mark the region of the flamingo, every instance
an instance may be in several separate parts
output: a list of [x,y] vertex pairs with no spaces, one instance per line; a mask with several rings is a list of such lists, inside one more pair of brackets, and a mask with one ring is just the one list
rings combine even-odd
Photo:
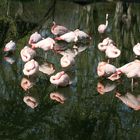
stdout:
[[32,34],[29,39],[28,44],[31,45],[38,42],[38,41],[42,40],[42,36],[37,32],[36,32]]
[[105,33],[106,30],[108,26],[108,14],[106,14],[106,24],[100,24],[98,27],[98,32],[101,34]]
[[116,72],[109,77],[107,78],[113,81],[119,79],[122,74],[126,75],[127,77],[132,79],[131,82],[131,89],[133,92],[133,78],[138,77],[140,77],[140,60],[137,60],[137,59],[133,61],[128,63],[121,67],[116,69]]
[[16,48],[16,43],[15,42],[11,40],[11,41],[6,44],[4,48],[4,52],[14,52]]
[[108,37],[103,40],[103,41],[98,44],[98,49],[101,51],[106,51],[107,47],[111,44],[114,44],[114,41]]
[[63,55],[65,56],[61,57],[60,61],[61,67],[66,68],[73,66],[75,64],[75,60],[73,56],[69,55]]
[[133,48],[133,52],[134,52],[136,56],[140,56],[140,43],[137,43]]
[[69,85],[70,83],[70,79],[68,75],[63,71],[59,72],[57,74],[50,77],[50,82],[55,85],[64,87]]
[[120,56],[121,52],[117,47],[112,44],[109,44],[111,45],[107,46],[105,53],[108,58],[116,58]]
[[23,71],[24,75],[30,76],[31,75],[36,74],[34,73],[38,72],[39,68],[39,66],[38,62],[37,62],[33,59],[31,60],[26,63],[25,63]]
[[137,59],[133,61],[128,63],[123,66],[119,68],[117,68],[115,73],[111,75],[109,79],[114,80],[113,78],[115,78],[115,76],[119,75],[124,74],[129,78],[140,77],[140,60]]
[[68,42],[68,43],[73,42],[77,42],[78,40],[78,38],[76,34],[74,33],[76,32],[71,31],[69,32],[64,34],[59,37],[56,37],[55,40],[60,40]]
[[65,27],[60,25],[58,25],[54,22],[53,21],[53,26],[51,27],[51,31],[54,35],[59,36],[64,34],[70,31]]
[[116,67],[112,65],[107,63],[108,62],[99,62],[99,63],[97,67],[97,73],[99,77],[106,76],[108,76],[115,73],[116,71]]
[[32,44],[32,48],[34,49],[35,48],[40,48],[44,50],[45,51],[52,50],[54,46],[55,42],[52,38],[48,37],[48,38],[42,40],[34,44]]
[[36,53],[35,50],[34,50],[31,48],[27,46],[26,46],[21,50],[20,54],[23,61],[26,62],[34,58],[35,55],[36,57]]

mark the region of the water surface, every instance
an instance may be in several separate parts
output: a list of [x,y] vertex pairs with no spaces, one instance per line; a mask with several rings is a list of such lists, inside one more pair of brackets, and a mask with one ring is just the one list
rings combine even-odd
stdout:
[[[107,12],[109,15],[109,25],[106,36],[108,36],[113,39],[118,47],[122,52],[119,58],[111,60],[111,63],[118,67],[119,67],[135,59],[135,56],[132,50],[133,46],[139,41],[140,35],[140,3],[129,3],[113,2],[107,3],[95,2],[85,6],[70,2],[50,0],[11,1],[6,1],[2,0],[0,7],[0,36],[1,52],[0,63],[1,67],[0,72],[0,85],[1,89],[0,96],[0,139],[5,140],[27,140],[31,139],[36,140],[80,140],[105,139],[103,140],[116,139],[127,139],[132,140],[140,138],[140,112],[133,109],[127,106],[115,96],[116,92],[119,92],[124,95],[128,92],[135,96],[139,95],[139,83],[140,85],[139,79],[134,79],[134,86],[132,91],[131,84],[131,79],[126,78],[125,76],[120,80],[113,82],[98,77],[96,71],[98,62],[107,60],[105,55],[98,50],[97,46],[104,36],[99,35],[97,29],[99,24],[105,23],[105,16]],[[52,36],[50,33],[50,28],[53,21],[65,26],[71,30],[78,28],[90,34],[92,38],[85,51],[81,52],[76,58],[76,64],[72,69],[68,69],[67,72],[71,78],[73,83],[69,86],[65,88],[56,87],[49,82],[49,76],[42,73],[39,73],[36,77],[30,79],[34,82],[34,86],[25,92],[21,86],[21,81],[24,76],[22,71],[24,63],[22,61],[20,57],[20,50],[27,44],[29,37],[33,32],[38,31],[45,37]],[[15,61],[12,65],[4,59],[3,49],[6,42],[10,41],[12,39],[16,41],[17,45],[16,53],[11,56]],[[56,72],[62,70],[59,63],[60,55],[55,55],[53,52],[47,55],[47,61],[48,61],[54,64],[56,68]],[[111,91],[102,95],[97,90],[97,86],[99,82],[103,84],[116,85],[116,87]],[[31,108],[23,102],[23,98],[28,95],[35,98],[39,105],[34,109]],[[58,92],[66,98],[64,105],[50,99],[50,94],[53,92]],[[37,61],[46,61],[46,55],[43,53],[40,55],[44,58],[38,58]],[[66,44],[72,47],[72,45]]]

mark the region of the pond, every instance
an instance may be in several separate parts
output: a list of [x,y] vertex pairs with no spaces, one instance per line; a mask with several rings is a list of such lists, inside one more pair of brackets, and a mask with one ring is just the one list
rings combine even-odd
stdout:
[[[2,0],[0,4],[0,42],[1,46],[0,55],[0,85],[1,89],[0,96],[0,139],[3,140],[74,140],[88,140],[97,139],[110,140],[123,139],[132,140],[140,138],[140,110],[139,112],[140,102],[139,98],[140,94],[140,82],[139,78],[133,78],[133,84],[131,79],[124,76],[114,82],[104,77],[99,77],[97,73],[97,67],[99,62],[103,61],[107,62],[108,60],[104,52],[99,51],[97,44],[107,37],[112,39],[117,47],[121,51],[121,55],[118,58],[110,59],[109,62],[118,68],[136,59],[137,59],[133,51],[133,46],[140,41],[140,3],[114,2],[95,2],[87,4],[84,5],[79,3],[79,1],[43,0],[36,0],[20,1]],[[22,61],[20,54],[21,49],[28,44],[28,41],[32,33],[38,31],[44,38],[49,37],[55,38],[51,31],[50,31],[53,21],[68,28],[70,30],[80,29],[89,34],[92,39],[83,43],[70,43],[55,41],[63,48],[68,48],[65,50],[74,50],[74,44],[80,53],[74,57],[75,63],[71,68],[62,68],[60,64],[61,55],[53,51],[49,51],[46,53],[41,49],[36,49],[37,55],[35,59],[39,64],[44,64],[48,66],[48,69],[55,67],[55,73],[47,73],[39,72],[33,76],[24,76],[23,69],[25,62]],[[65,87],[61,87],[51,84],[50,77],[60,71],[65,71],[70,78],[70,82],[71,84]],[[6,43],[11,40],[15,41],[16,45],[16,49],[14,53],[9,55],[5,54],[3,50]],[[98,24],[105,24],[106,14],[108,14],[108,27],[105,34],[98,34]],[[53,95],[55,93],[60,97],[56,100],[52,100],[51,95]],[[28,84],[30,84],[28,90],[24,84]]]

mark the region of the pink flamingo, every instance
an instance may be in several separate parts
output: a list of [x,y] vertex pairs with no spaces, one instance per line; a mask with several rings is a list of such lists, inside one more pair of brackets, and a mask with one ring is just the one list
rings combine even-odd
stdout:
[[34,44],[32,44],[32,48],[34,49],[35,48],[40,48],[44,50],[45,51],[52,50],[54,46],[55,42],[52,38],[48,37],[48,38],[42,40]]
[[68,43],[73,42],[77,42],[78,40],[78,38],[76,34],[74,33],[76,32],[70,31],[72,32],[64,33],[66,34],[59,36],[61,37],[57,37],[54,39],[58,40],[62,40],[68,42]]
[[129,107],[135,110],[140,110],[140,96],[138,95],[137,97],[128,92],[124,95],[121,95],[118,91],[116,94],[117,99],[118,98],[125,104]]
[[28,42],[30,46],[31,45],[35,43],[36,43],[42,39],[42,36],[37,32],[33,33],[30,37]]
[[34,84],[33,82],[32,82],[28,79],[24,77],[23,79],[22,77],[21,83],[21,87],[26,91],[31,88]]
[[108,47],[107,45],[107,48],[105,52],[107,57],[110,58],[116,58],[120,56],[121,52],[117,47],[112,44],[111,43]]
[[16,46],[15,42],[13,42],[12,40],[6,44],[4,48],[4,52],[14,52],[16,48]]
[[140,43],[137,43],[133,48],[133,52],[134,52],[136,56],[140,56]]
[[123,66],[117,69],[116,72],[109,77],[107,78],[113,81],[119,79],[120,77],[120,75],[125,74],[128,78],[132,78],[131,83],[131,89],[133,92],[133,78],[138,77],[140,77],[140,60],[137,60],[137,59],[133,61],[127,64],[126,64]]
[[102,41],[102,42],[98,44],[98,49],[101,51],[105,51],[110,44],[114,44],[114,41],[108,37],[106,38]]
[[106,24],[100,24],[98,27],[98,31],[100,34],[105,33],[106,30],[108,26],[108,14],[106,14]]
[[56,101],[62,104],[64,103],[66,99],[63,95],[58,92],[52,92],[50,95],[50,97],[51,99]]
[[38,105],[38,103],[36,99],[30,96],[25,96],[23,99],[23,100],[27,105],[33,109],[37,107]]
[[108,62],[99,62],[98,66],[97,67],[97,73],[99,77],[106,76],[110,75],[116,72],[116,67],[112,65],[107,63]]
[[37,63],[33,58],[32,60],[28,61],[24,66],[23,72],[25,76],[26,75],[29,76],[35,74],[37,71],[38,73],[39,67],[38,61]]
[[34,50],[31,48],[27,46],[26,46],[21,50],[20,54],[23,61],[26,62],[34,58],[35,55],[36,57],[36,53],[35,50]]
[[128,63],[123,66],[119,68],[117,68],[116,73],[115,73],[111,76],[114,76],[113,78],[116,76],[114,75],[119,75],[124,74],[129,78],[140,77],[140,60],[137,60],[137,59],[133,61]]
[[60,59],[60,63],[63,68],[67,68],[74,65],[75,64],[75,60],[73,56],[69,55],[65,55]]
[[68,75],[63,71],[59,72],[57,74],[50,77],[50,82],[55,85],[64,87],[70,84],[70,79]]
[[58,25],[54,22],[53,21],[53,26],[51,27],[51,31],[54,35],[59,36],[64,34],[70,31],[65,27],[60,25]]

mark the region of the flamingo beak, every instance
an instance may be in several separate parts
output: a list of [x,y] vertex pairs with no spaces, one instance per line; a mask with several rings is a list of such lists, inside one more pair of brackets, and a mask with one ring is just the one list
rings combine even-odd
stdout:
[[35,44],[30,44],[32,45],[31,48],[34,49],[35,49]]
[[5,48],[2,50],[5,52],[8,50]]

